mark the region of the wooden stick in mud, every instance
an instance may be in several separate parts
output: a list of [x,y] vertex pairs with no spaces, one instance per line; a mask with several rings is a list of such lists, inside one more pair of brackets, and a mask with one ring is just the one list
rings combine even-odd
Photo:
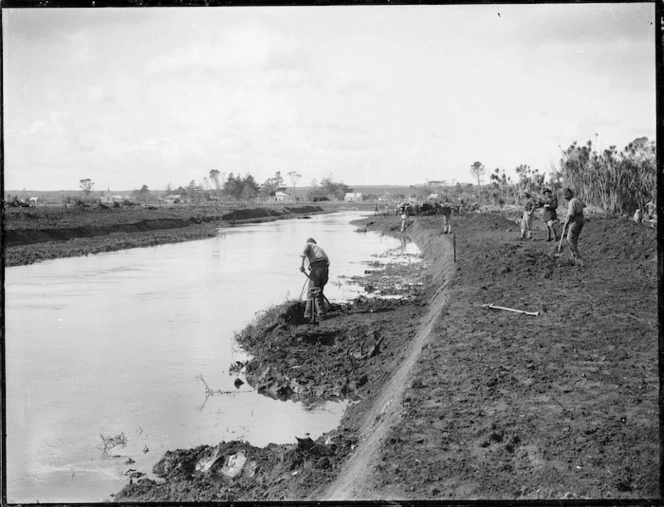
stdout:
[[518,313],[529,315],[538,316],[540,312],[531,312],[520,310],[505,307],[497,306],[490,304],[484,304],[483,307],[486,307],[490,309],[499,310],[503,310]]
[[453,238],[453,255],[454,263],[456,263],[456,236],[454,233]]

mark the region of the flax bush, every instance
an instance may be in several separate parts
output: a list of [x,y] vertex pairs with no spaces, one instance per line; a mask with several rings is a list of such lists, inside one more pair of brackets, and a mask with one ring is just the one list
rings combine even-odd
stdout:
[[643,137],[635,140],[619,153],[614,145],[600,153],[593,149],[590,141],[584,146],[579,146],[575,141],[563,154],[560,165],[562,175],[565,185],[573,189],[578,196],[588,204],[598,206],[607,213],[616,214],[632,214],[637,207],[644,211],[648,202],[656,202],[656,163],[655,142]]

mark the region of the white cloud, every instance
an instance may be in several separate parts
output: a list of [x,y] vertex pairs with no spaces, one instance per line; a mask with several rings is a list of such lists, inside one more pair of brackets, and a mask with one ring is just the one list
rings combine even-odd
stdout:
[[356,77],[345,71],[340,71],[334,76],[333,87],[334,90],[339,93],[351,93],[362,89],[366,86],[359,81]]
[[296,39],[292,36],[275,31],[256,23],[233,28],[218,40],[195,40],[185,47],[181,47],[172,53],[158,55],[146,63],[145,70],[147,74],[177,74],[185,72],[233,70],[242,71],[258,68],[269,68],[276,69],[306,67],[307,56],[298,47]]
[[65,130],[65,120],[69,119],[69,114],[57,111],[51,111],[50,116],[48,120],[36,120],[30,123],[21,133],[25,136],[42,136],[46,134],[62,134]]

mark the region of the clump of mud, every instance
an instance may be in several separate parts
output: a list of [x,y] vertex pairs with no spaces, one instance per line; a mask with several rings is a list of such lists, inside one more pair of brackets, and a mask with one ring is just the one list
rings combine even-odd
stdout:
[[[330,476],[356,443],[354,439],[344,437],[341,431],[315,440],[308,438],[296,438],[296,443],[285,445],[271,444],[264,448],[255,447],[245,442],[221,442],[215,446],[202,446],[192,449],[168,451],[153,468],[153,472],[161,479],[153,480],[145,477],[129,484],[115,497],[115,501],[186,502],[252,500],[297,498],[297,491],[308,489],[326,476]],[[285,494],[288,490],[293,491],[292,496]],[[291,489],[283,489],[289,483]]]
[[403,304],[400,300],[387,300],[360,296],[350,304],[343,305],[329,304],[326,320],[313,325],[303,317],[304,303],[299,301],[286,303],[268,310],[253,323],[236,336],[236,342],[255,357],[245,365],[244,371],[247,381],[262,394],[277,399],[309,402],[323,400],[356,399],[359,395],[358,390],[368,382],[367,361],[379,355],[386,335],[379,329],[372,327],[370,322],[359,322],[368,315],[389,312]]

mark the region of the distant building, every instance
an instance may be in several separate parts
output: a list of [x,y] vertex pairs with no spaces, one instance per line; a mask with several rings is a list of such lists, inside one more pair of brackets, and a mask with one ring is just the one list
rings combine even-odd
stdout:
[[274,196],[276,201],[279,202],[289,201],[292,199],[291,198],[290,194],[284,192],[278,191],[277,191]]
[[352,202],[362,201],[362,193],[346,193],[343,201]]
[[438,198],[438,194],[436,193],[430,193],[428,197],[429,200],[437,200]]
[[179,204],[181,201],[181,196],[176,194],[172,194],[164,197],[163,199],[166,203],[171,204]]

